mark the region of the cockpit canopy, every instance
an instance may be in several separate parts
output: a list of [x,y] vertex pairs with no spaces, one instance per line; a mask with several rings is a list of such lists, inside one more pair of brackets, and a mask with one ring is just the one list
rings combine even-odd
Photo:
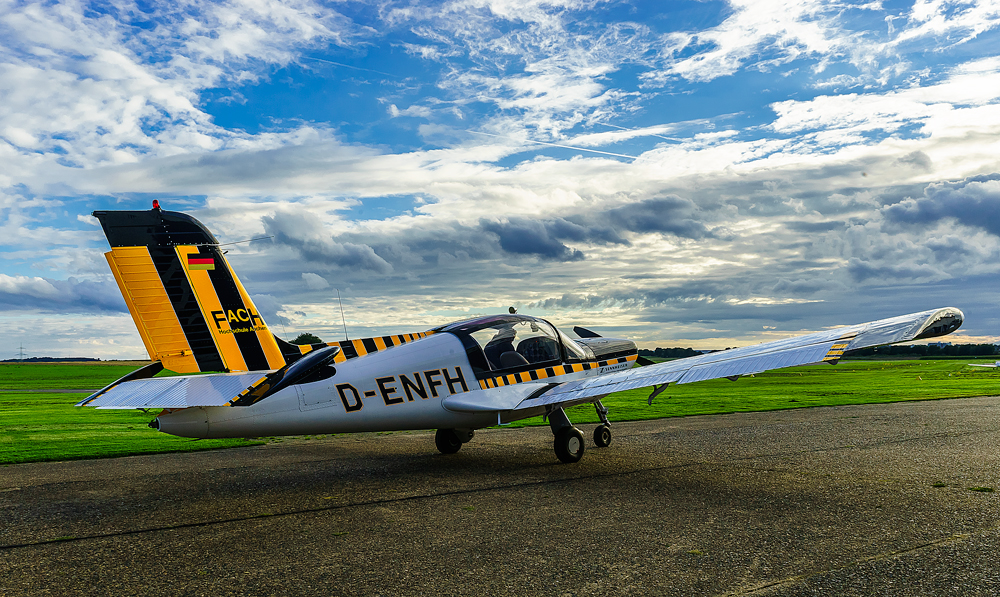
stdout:
[[562,362],[577,362],[595,359],[594,353],[588,348],[579,344],[559,331],[545,320],[525,315],[497,315],[458,322],[441,327],[438,331],[450,332],[462,340],[471,364],[477,375],[500,371],[512,371],[556,365]]

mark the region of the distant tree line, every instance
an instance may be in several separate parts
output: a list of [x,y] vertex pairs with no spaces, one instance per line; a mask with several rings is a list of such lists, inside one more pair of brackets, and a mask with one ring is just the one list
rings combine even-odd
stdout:
[[954,356],[958,357],[981,356],[989,356],[1000,354],[1000,346],[992,344],[950,344],[948,345],[894,345],[882,346],[853,350],[845,353],[844,357],[887,356],[941,357]]
[[645,349],[639,349],[638,354],[644,357],[669,358],[681,358],[699,355],[706,351],[700,351],[689,348],[664,348],[658,347],[653,350]]
[[291,341],[291,344],[300,345],[306,345],[323,343],[323,341],[318,337],[310,333],[300,333],[296,338]]
[[14,362],[33,363],[71,362],[84,361],[101,361],[101,358],[81,357],[28,357],[30,358],[18,359],[7,359],[0,361],[6,363]]
[[[1000,354],[1000,345],[988,344],[949,344],[947,345],[891,345],[867,348],[850,351],[843,356],[848,357],[895,356],[918,357],[952,357],[991,356]],[[658,347],[653,350],[645,349],[638,349],[639,356],[669,359],[694,356],[713,351],[695,350],[691,348],[662,348]]]

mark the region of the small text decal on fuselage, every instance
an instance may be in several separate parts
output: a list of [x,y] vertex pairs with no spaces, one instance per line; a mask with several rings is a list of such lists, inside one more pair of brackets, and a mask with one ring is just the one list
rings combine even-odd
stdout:
[[630,361],[628,362],[620,363],[620,364],[604,366],[599,368],[598,374],[604,374],[627,369],[631,368],[634,364]]

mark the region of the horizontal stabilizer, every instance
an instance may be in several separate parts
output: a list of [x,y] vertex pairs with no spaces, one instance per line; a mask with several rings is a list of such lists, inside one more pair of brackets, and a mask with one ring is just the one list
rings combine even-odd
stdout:
[[75,406],[87,406],[94,400],[120,384],[130,381],[135,380],[151,378],[164,369],[163,364],[159,361],[155,361],[141,368],[131,372],[108,385],[79,403]]
[[127,409],[164,408],[177,409],[195,406],[224,406],[248,387],[265,377],[268,371],[258,371],[240,373],[150,378],[124,382],[97,396],[83,401],[76,406],[90,406],[102,409]]

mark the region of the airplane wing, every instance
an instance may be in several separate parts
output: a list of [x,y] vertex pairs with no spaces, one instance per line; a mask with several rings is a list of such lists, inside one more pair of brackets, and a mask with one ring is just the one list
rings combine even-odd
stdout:
[[787,339],[700,355],[561,384],[540,393],[534,393],[518,403],[514,410],[579,401],[587,398],[604,396],[609,393],[652,386],[662,386],[671,383],[682,384],[718,378],[735,378],[772,369],[825,362],[836,364],[845,351],[938,336],[952,332],[960,326],[965,317],[959,309],[948,307],[824,331]]

